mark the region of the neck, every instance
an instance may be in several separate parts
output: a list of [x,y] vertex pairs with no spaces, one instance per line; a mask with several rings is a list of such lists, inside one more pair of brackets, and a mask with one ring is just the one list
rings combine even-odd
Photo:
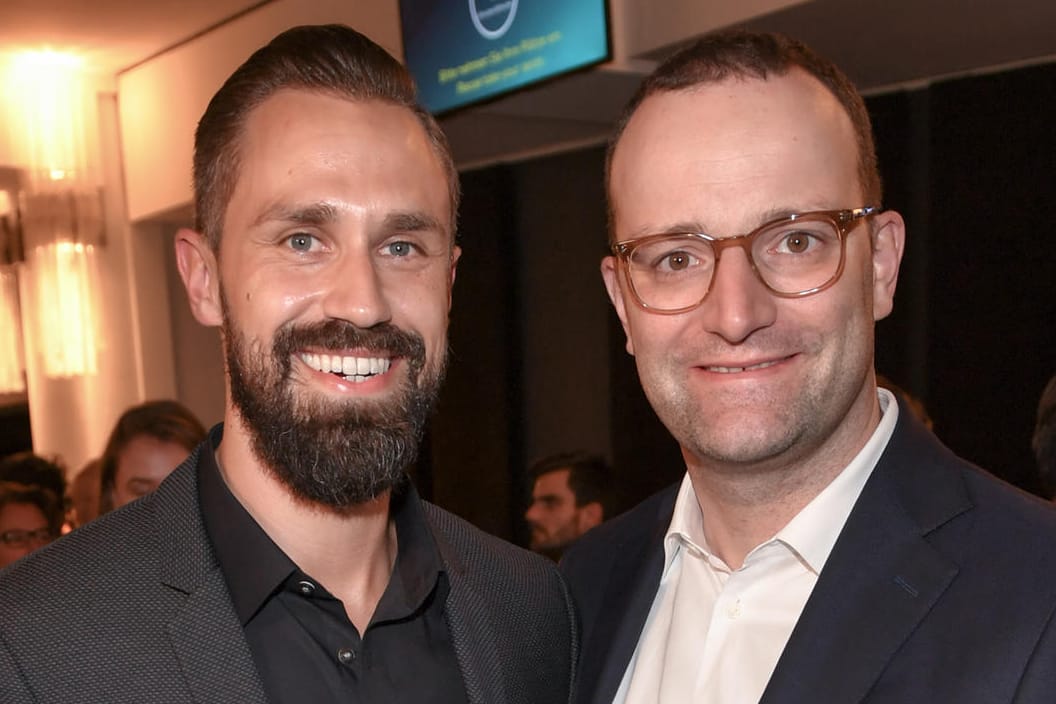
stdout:
[[733,570],[741,567],[747,554],[757,546],[771,539],[797,515],[846,468],[869,439],[879,423],[880,414],[874,388],[870,404],[861,404],[849,413],[844,423],[822,443],[811,451],[795,456],[788,452],[762,462],[747,464],[733,464],[696,456],[683,446],[683,454],[702,515],[704,532],[709,548]]
[[263,466],[252,451],[248,435],[236,419],[226,418],[223,440],[216,453],[221,475],[234,496],[274,542],[299,568],[323,584],[330,593],[341,600],[351,621],[363,634],[388,583],[397,553],[396,531],[390,516],[390,494],[386,493],[371,501],[339,510],[305,501],[293,496],[268,467]]

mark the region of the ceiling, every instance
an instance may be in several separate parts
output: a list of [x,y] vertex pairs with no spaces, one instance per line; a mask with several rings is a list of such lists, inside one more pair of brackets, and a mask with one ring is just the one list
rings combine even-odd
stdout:
[[[751,28],[784,31],[800,38],[838,63],[864,91],[877,91],[1004,65],[1056,60],[1056,2],[1049,0],[813,0],[749,21]],[[0,15],[0,48],[38,48],[75,49],[104,73],[118,73],[235,16],[268,3],[255,0],[3,0]],[[640,78],[640,73],[610,66],[556,80],[538,88],[442,119],[459,163],[462,168],[600,141]],[[663,45],[634,58],[635,69],[646,68],[675,48]],[[647,0],[609,0],[612,13],[629,3]],[[370,27],[358,28],[371,35]]]

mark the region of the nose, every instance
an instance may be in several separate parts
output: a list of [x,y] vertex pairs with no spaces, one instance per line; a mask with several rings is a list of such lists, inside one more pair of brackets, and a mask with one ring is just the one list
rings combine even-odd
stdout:
[[776,302],[774,297],[756,275],[745,251],[739,247],[731,247],[723,252],[718,261],[709,292],[699,310],[706,328],[732,345],[741,343],[756,331],[772,325],[776,317]]
[[370,253],[363,251],[347,251],[329,270],[323,302],[324,314],[330,318],[345,320],[363,329],[391,321],[391,309],[384,279],[380,274]]
[[533,524],[537,523],[538,513],[538,503],[533,502],[529,507],[525,513],[525,518],[528,522]]

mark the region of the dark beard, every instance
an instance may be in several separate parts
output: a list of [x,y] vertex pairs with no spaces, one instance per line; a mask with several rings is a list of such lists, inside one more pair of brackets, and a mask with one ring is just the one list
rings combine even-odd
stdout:
[[[367,502],[406,483],[405,468],[415,461],[427,418],[435,404],[446,361],[441,359],[437,370],[423,373],[426,352],[421,336],[385,323],[365,330],[344,321],[330,320],[314,325],[281,328],[275,336],[269,359],[259,343],[251,343],[231,325],[225,301],[224,333],[226,357],[232,400],[250,434],[254,454],[296,498],[308,503],[340,510]],[[299,350],[346,350],[352,348],[371,351],[373,356],[400,357],[407,366],[404,382],[391,398],[384,401],[357,399],[346,402],[294,393],[292,358]]]

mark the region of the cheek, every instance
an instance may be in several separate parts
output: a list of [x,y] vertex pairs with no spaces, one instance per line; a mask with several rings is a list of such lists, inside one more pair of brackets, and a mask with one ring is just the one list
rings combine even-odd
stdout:
[[394,311],[398,311],[399,320],[394,319],[393,323],[401,327],[407,326],[422,335],[429,348],[442,347],[445,343],[449,315],[450,285],[447,278],[434,272],[405,281],[399,281],[387,287],[385,294]]

